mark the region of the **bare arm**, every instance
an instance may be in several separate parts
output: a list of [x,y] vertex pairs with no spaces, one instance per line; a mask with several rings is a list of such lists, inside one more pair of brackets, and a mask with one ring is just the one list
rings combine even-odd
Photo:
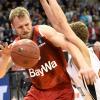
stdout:
[[80,74],[86,78],[88,84],[93,84],[94,80],[95,82],[96,75],[92,68],[88,67],[88,65],[85,60],[79,49],[72,43],[69,41],[67,41],[65,36],[64,35],[64,34],[58,32],[52,28],[48,26],[44,25],[43,25],[39,27],[39,31],[50,41],[57,47],[61,47],[63,49],[61,50],[66,50],[67,51],[71,54],[75,61],[76,63],[77,61],[77,64],[80,70]]
[[53,27],[58,31],[65,34],[66,38],[78,47],[82,53],[85,59],[89,66],[91,66],[91,63],[89,54],[88,50],[86,46],[83,42],[83,41],[80,40],[72,30],[69,25],[67,21],[66,17],[63,12],[58,3],[57,4],[57,0],[48,0],[48,3],[47,0],[40,0],[41,3],[45,12]]
[[40,0],[40,1],[45,12],[49,20],[54,28],[58,30],[57,31],[61,32],[60,31],[60,30],[58,26],[59,22],[58,23],[58,19],[56,19],[56,17],[52,11],[52,10],[50,6],[46,0]]
[[7,59],[3,60],[3,63],[1,60],[0,69],[0,78],[4,77],[4,76],[11,66],[12,62],[11,64],[11,59],[10,58],[6,58]]
[[2,78],[6,73],[8,71],[12,64],[12,61],[10,55],[10,49],[7,44],[4,48],[1,44],[0,47],[2,50],[0,50],[1,55],[0,58],[0,78]]

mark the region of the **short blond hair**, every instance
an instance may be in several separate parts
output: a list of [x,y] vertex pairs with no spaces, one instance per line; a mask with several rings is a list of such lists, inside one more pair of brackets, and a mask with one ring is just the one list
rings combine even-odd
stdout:
[[77,36],[85,43],[87,42],[89,33],[87,26],[82,22],[80,21],[76,22],[74,22],[70,24],[71,29],[72,29]]
[[28,10],[26,8],[22,7],[17,7],[13,9],[12,9],[9,15],[9,21],[12,22],[13,22],[13,20],[16,16],[20,18],[20,17],[24,17],[26,15],[30,16]]

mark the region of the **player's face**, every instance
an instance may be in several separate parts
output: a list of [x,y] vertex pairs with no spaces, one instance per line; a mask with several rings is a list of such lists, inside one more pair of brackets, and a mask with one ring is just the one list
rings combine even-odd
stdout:
[[22,17],[18,18],[20,17],[15,17],[13,20],[12,24],[12,28],[15,29],[16,32],[18,36],[21,36],[19,37],[23,39],[24,38],[31,38],[32,34],[32,22],[30,18],[28,17],[30,16],[25,15],[27,16]]

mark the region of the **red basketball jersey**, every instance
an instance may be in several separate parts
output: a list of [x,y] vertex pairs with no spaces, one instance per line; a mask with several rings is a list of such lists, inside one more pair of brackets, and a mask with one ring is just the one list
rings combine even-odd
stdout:
[[64,57],[64,55],[60,47],[56,47],[49,41],[43,36],[42,37],[38,30],[38,26],[35,26],[33,29],[34,32],[33,41],[35,41],[38,45],[40,49],[40,55],[41,57],[37,65],[33,68],[28,69],[28,72],[33,84],[34,84],[34,86],[40,89],[47,89],[58,86],[61,84],[67,84],[68,87],[71,87],[71,82],[68,74],[66,70],[67,63]]

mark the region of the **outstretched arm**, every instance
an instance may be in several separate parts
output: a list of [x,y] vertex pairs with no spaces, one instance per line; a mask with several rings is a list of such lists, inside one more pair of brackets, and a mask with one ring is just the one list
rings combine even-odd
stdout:
[[65,34],[66,38],[78,47],[82,53],[85,59],[89,66],[91,66],[91,63],[89,54],[88,50],[86,46],[83,42],[83,41],[80,40],[75,34],[72,30],[67,21],[66,17],[63,12],[61,8],[57,2],[57,0],[48,0],[48,3],[47,0],[40,0],[40,1],[45,12],[53,27],[58,31],[64,34]]

